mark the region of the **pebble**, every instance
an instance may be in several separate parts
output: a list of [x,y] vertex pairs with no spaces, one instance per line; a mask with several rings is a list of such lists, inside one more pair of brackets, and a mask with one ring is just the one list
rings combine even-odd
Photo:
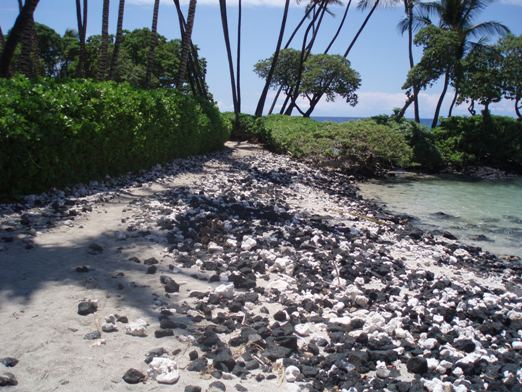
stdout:
[[146,337],[147,335],[147,326],[149,325],[145,320],[141,319],[137,319],[136,321],[128,323],[125,327],[125,331],[127,335],[135,336],[140,337]]
[[9,372],[2,372],[4,373],[0,373],[0,386],[15,386],[19,383],[18,382],[16,378],[15,375]]
[[96,312],[98,309],[97,301],[87,300],[89,301],[81,301],[78,305],[78,314],[83,316],[91,314]]
[[5,357],[0,359],[0,363],[1,363],[6,367],[15,367],[18,363],[19,362],[18,359],[11,357]]
[[293,366],[288,366],[285,370],[285,377],[286,381],[292,383],[296,381],[300,374],[300,371],[298,367],[291,365]]
[[143,382],[146,378],[145,374],[144,374],[138,370],[133,368],[131,368],[124,374],[123,379],[126,383],[131,384],[137,384]]
[[180,377],[179,371],[178,373],[177,369],[177,363],[173,360],[168,358],[160,357],[155,357],[149,364],[149,368],[148,373],[151,378],[155,379],[158,383],[163,384],[176,384]]

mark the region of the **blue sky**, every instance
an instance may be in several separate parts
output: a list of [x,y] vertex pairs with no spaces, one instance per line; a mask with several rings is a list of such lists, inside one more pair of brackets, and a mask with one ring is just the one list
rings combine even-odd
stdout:
[[[401,88],[408,70],[407,47],[406,39],[399,34],[396,25],[403,15],[403,7],[384,7],[375,13],[349,56],[352,65],[361,75],[362,83],[359,93],[359,103],[354,109],[339,98],[333,103],[321,102],[313,114],[319,116],[365,116],[391,112],[392,108],[401,106],[404,101],[404,95]],[[260,59],[269,57],[275,48],[284,2],[283,0],[243,0],[242,63],[242,96],[244,112],[254,112],[263,83],[252,70],[255,63]],[[193,36],[193,41],[201,48],[201,53],[208,61],[208,85],[222,110],[232,110],[232,102],[225,50],[217,0],[199,0],[197,10]],[[37,21],[49,25],[62,34],[66,28],[76,28],[74,0],[40,0],[35,17]],[[514,34],[522,34],[522,0],[506,0],[493,2],[481,15],[481,20],[493,20],[501,22],[508,26]],[[129,29],[150,26],[153,0],[127,0],[124,28]],[[161,0],[158,31],[169,38],[179,38],[176,13],[171,0]],[[348,16],[347,23],[331,53],[343,53],[365,15],[353,7]],[[343,7],[333,7],[332,11],[337,15],[326,18],[315,47],[316,52],[322,51],[336,30],[343,11]],[[9,30],[17,15],[17,0],[0,0],[0,25],[5,33]],[[101,10],[102,0],[89,0],[88,35],[99,34],[101,27]],[[431,117],[440,91],[439,85],[421,95],[421,117]],[[290,10],[287,31],[288,35],[304,13],[303,7],[294,4]],[[231,33],[234,41],[237,13],[237,1],[229,0],[229,18]],[[513,115],[512,102],[500,102],[493,107],[494,113]],[[115,30],[118,0],[111,0],[110,32]],[[457,108],[457,113],[467,113],[465,107]],[[446,114],[449,102],[445,103],[442,114]],[[416,50],[416,61],[422,53]],[[451,101],[451,92],[446,101]]]

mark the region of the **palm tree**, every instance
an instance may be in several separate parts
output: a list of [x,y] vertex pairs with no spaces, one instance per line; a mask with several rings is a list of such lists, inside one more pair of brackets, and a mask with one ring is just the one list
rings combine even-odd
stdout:
[[120,49],[123,33],[123,20],[124,14],[125,0],[120,0],[119,3],[118,13],[117,26],[115,41],[114,47],[113,54],[109,71],[109,79],[112,80],[118,64],[118,60]]
[[33,19],[34,12],[40,0],[26,0],[26,1],[21,10],[10,33],[6,42],[0,58],[0,77],[8,77],[10,74],[10,67],[16,47],[22,38],[23,34]]
[[76,0],[76,6],[77,20],[79,40],[80,47],[79,60],[77,71],[77,76],[83,77],[86,73],[87,54],[86,47],[86,36],[87,18],[87,14],[88,0],[83,0],[83,13],[81,7],[80,0]]
[[5,40],[1,27],[0,28],[0,49],[4,49],[3,48],[5,45]]
[[[416,19],[414,15],[414,8],[418,0],[403,0],[405,12],[406,16],[398,25],[401,34],[408,33],[408,52],[410,69],[414,68],[413,47],[413,33],[415,29],[414,23]],[[414,106],[414,115],[416,123],[420,123],[419,107],[418,100],[418,95],[416,91],[414,91],[414,96],[413,100]]]
[[239,126],[239,112],[237,96],[237,91],[235,78],[234,71],[234,67],[232,57],[231,47],[229,34],[228,25],[227,11],[226,0],[219,0],[221,19],[228,61],[231,84],[233,103],[235,116],[235,120],[236,127]]
[[[263,111],[266,99],[275,68],[277,63],[285,30],[290,0],[286,0],[280,30],[275,52],[274,53],[273,60],[266,79],[265,84],[260,97],[255,113],[255,115],[259,117],[262,116]],[[274,105],[273,104],[271,110],[272,110]]]
[[101,45],[100,50],[100,56],[99,60],[98,69],[97,80],[104,80],[106,77],[106,71],[108,56],[108,51],[109,37],[108,33],[109,25],[109,12],[110,0],[103,0],[102,25]]
[[178,75],[176,83],[176,87],[181,88],[183,82],[185,78],[186,70],[189,56],[191,48],[191,39],[193,27],[195,16],[196,6],[197,0],[190,0],[189,6],[186,26],[184,30],[184,34],[182,36],[182,42],[181,49],[180,62],[178,71]]
[[158,21],[160,0],[155,0],[154,5],[153,12],[153,16],[151,30],[151,39],[149,51],[146,71],[145,82],[145,87],[149,86],[152,74],[152,70],[155,58],[155,51],[157,44],[157,27]]
[[[18,61],[18,70],[29,78],[35,78],[38,73],[38,42],[36,32],[35,23],[32,15],[28,24],[22,34],[21,41],[21,52]],[[18,0],[19,12],[21,12],[23,7],[23,0]]]
[[[452,77],[457,96],[459,87],[458,65],[466,53],[473,44],[471,40],[475,37],[479,43],[485,41],[489,35],[495,34],[504,35],[510,30],[501,23],[490,21],[474,24],[473,21],[480,12],[490,4],[493,0],[442,0],[439,2],[419,3],[420,7],[426,14],[426,16],[435,15],[439,18],[439,27],[458,32],[460,39],[460,43],[458,52],[453,64],[447,69],[444,78],[443,89],[438,101],[432,123],[432,129],[437,125],[441,107]],[[456,100],[456,97],[452,103],[450,109],[450,114]]]
[[242,15],[242,1],[240,0],[238,2],[238,22],[237,45],[236,65],[237,93],[237,98],[238,112],[241,112],[241,84],[240,79],[241,71],[240,73],[241,65],[241,60],[240,62],[241,54],[241,37]]

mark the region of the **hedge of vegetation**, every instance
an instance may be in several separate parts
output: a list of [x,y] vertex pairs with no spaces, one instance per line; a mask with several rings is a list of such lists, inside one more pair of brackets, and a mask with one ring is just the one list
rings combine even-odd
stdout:
[[52,187],[62,187],[69,184],[88,181],[110,175],[116,175],[145,168],[177,158],[207,152],[221,148],[229,135],[228,124],[213,105],[168,89],[156,90],[140,90],[125,84],[79,80],[64,82],[45,80],[33,82],[21,77],[0,80],[0,193],[2,197],[45,191]]
[[371,175],[392,167],[408,167],[412,165],[412,148],[408,145],[406,135],[396,127],[380,124],[373,120],[366,120],[346,123],[318,122],[311,119],[276,115],[258,119],[243,114],[240,119],[240,129],[232,134],[233,138],[241,140],[256,140],[265,144],[270,150],[280,153],[288,153],[295,157],[313,161],[320,164],[324,164],[348,169],[354,173]]
[[472,117],[453,117],[441,120],[440,126],[434,130],[435,143],[447,164],[459,169],[468,166],[489,166],[512,172],[522,173],[522,122],[509,117],[491,116],[474,116]]

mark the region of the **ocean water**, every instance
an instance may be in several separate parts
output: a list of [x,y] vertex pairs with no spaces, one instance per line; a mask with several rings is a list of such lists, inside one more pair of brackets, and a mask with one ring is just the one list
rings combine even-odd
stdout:
[[[359,120],[369,118],[367,117],[339,117],[317,116],[313,116],[312,119],[321,122],[328,122],[326,121],[342,123],[343,122],[347,122]],[[432,119],[428,119],[424,118],[425,119],[420,119],[421,124],[422,124],[428,127],[431,127]]]
[[359,184],[363,197],[385,204],[389,210],[414,216],[421,227],[432,230],[436,229],[450,232],[463,242],[482,248],[498,255],[515,255],[522,258],[522,176],[507,180],[480,181],[458,176],[434,176],[400,175],[392,179],[383,181],[374,180]]

